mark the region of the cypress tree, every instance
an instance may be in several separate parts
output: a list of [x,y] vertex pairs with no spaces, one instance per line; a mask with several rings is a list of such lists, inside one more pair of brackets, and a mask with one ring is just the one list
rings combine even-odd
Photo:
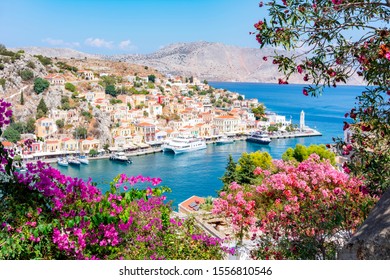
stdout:
[[44,117],[45,115],[46,117],[47,112],[48,114],[48,110],[47,106],[44,101],[42,97],[37,107],[37,118],[42,117],[42,113]]
[[226,191],[231,183],[235,181],[236,181],[237,173],[236,168],[236,164],[233,159],[231,154],[230,156],[229,154],[228,163],[226,167],[226,170],[224,174],[220,179],[224,184],[221,190],[219,191]]
[[22,105],[24,105],[24,95],[23,91],[21,92],[20,103]]

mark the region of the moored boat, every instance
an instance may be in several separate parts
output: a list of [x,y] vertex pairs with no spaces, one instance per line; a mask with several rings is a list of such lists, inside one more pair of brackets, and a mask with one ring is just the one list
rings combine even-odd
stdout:
[[89,164],[89,162],[88,158],[84,155],[80,155],[78,158],[78,161],[83,164]]
[[184,153],[198,150],[205,149],[207,148],[206,143],[203,139],[193,137],[189,136],[180,136],[171,139],[166,142],[162,145],[162,148],[164,152],[173,152],[176,154]]
[[266,145],[270,144],[272,140],[270,138],[267,133],[258,131],[256,132],[251,134],[246,140],[246,141],[254,143]]
[[233,143],[234,141],[234,139],[230,138],[225,135],[223,136],[219,139],[216,142],[217,145],[221,145]]
[[67,167],[69,164],[67,160],[68,159],[62,158],[58,158],[57,160],[57,164],[60,166]]
[[79,166],[81,165],[81,162],[77,159],[74,157],[69,157],[68,160],[68,162],[70,165]]
[[132,163],[132,160],[127,157],[124,152],[120,152],[116,153],[112,155],[111,155],[109,159],[111,160],[120,162],[125,163]]

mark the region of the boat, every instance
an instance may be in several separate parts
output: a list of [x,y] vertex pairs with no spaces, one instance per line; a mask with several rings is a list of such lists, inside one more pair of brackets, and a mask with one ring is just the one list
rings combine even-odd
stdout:
[[258,131],[253,133],[246,139],[246,141],[255,143],[260,144],[267,145],[272,141],[266,132],[262,132]]
[[216,142],[217,145],[221,145],[233,143],[234,141],[234,139],[230,138],[225,135],[223,136],[219,139]]
[[58,158],[57,160],[57,164],[60,166],[67,167],[69,163],[68,162],[66,158]]
[[89,162],[88,158],[84,155],[80,155],[78,158],[78,161],[83,164],[89,164]]
[[81,165],[81,163],[77,158],[73,157],[69,157],[68,160],[68,162],[70,165],[79,166]]
[[115,161],[126,163],[132,163],[132,160],[127,157],[124,152],[119,152],[117,153],[116,153],[112,155],[111,155],[109,159]]
[[190,136],[179,136],[169,140],[166,142],[161,146],[164,152],[173,152],[176,154],[184,153],[198,150],[205,149],[207,148],[206,143],[203,139],[197,138]]

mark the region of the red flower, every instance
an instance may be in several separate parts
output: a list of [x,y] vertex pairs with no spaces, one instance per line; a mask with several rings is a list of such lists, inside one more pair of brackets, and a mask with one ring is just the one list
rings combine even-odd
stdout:
[[305,89],[303,89],[303,95],[308,96],[308,91]]
[[302,74],[303,71],[302,66],[303,65],[298,65],[297,68],[298,73]]
[[264,61],[267,61],[268,59],[265,55],[263,58]]

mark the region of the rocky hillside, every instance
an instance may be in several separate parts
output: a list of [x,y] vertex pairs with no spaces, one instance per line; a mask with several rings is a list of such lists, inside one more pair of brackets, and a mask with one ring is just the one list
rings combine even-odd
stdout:
[[23,47],[19,48],[14,48],[10,50],[16,51],[23,50],[26,54],[37,55],[42,55],[47,57],[56,58],[54,57],[63,58],[74,58],[79,59],[87,57],[88,58],[97,58],[101,56],[97,55],[85,53],[75,50],[68,48],[58,48],[38,47]]
[[[254,48],[246,48],[235,46],[225,45],[221,43],[198,42],[192,43],[180,43],[170,45],[154,53],[146,55],[119,55],[111,57],[112,58],[136,64],[146,65],[154,68],[166,74],[192,76],[213,81],[263,82],[270,83],[278,83],[278,78],[283,77],[278,72],[276,65],[273,65],[271,60],[263,61],[262,57],[273,55],[275,50],[271,48],[258,49]],[[303,83],[302,76],[297,75],[290,78],[289,83]],[[351,79],[351,84],[361,84],[357,79]],[[285,52],[286,56],[290,53]]]

